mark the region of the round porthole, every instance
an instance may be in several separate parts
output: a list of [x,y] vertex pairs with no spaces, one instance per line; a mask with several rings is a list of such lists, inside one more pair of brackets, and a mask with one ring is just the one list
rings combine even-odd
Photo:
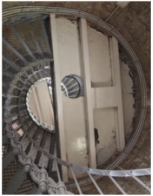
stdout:
[[69,75],[65,77],[64,77],[61,83],[61,88],[64,95],[70,98],[77,98],[81,96],[83,96],[83,82],[82,78],[76,75]]

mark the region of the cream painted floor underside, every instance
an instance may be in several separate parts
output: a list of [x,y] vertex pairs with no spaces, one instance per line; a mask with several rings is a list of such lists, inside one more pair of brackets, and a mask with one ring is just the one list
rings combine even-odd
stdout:
[[[86,123],[85,106],[85,102],[84,97],[80,97],[76,99],[71,99],[63,95],[63,105],[64,127],[66,138],[66,156],[68,162],[78,164],[84,166],[88,166],[88,155],[87,130]],[[67,75],[71,74],[75,74],[83,78],[82,62],[80,48],[80,41],[78,29],[77,22],[72,22],[64,18],[57,18],[56,21],[57,28],[58,50],[59,59],[60,67],[60,76],[61,80]],[[91,86],[100,88],[101,87],[107,87],[111,86],[112,76],[112,67],[110,59],[110,52],[109,41],[108,37],[92,28],[88,26],[87,30],[88,34],[89,55],[90,59],[90,64]],[[94,127],[98,129],[99,137],[99,144],[95,145],[96,151],[96,157],[97,165],[104,163],[117,151],[116,140],[116,129],[115,114],[113,106],[112,108],[103,108],[93,109]],[[124,121],[125,137],[129,134],[132,129],[132,119],[134,115],[134,111],[133,107],[134,101],[132,94],[132,89],[133,83],[128,73],[130,71],[128,65],[127,65],[120,61],[122,91],[123,105]],[[50,108],[46,106],[46,110]]]

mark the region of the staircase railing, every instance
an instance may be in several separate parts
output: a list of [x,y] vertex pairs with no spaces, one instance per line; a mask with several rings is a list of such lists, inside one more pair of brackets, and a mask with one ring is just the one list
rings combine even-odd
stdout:
[[[31,137],[26,129],[24,131],[27,138],[32,143],[32,147],[36,148],[37,151],[45,155],[48,159],[53,160],[56,165],[56,170],[58,178],[58,181],[56,182],[49,176],[45,168],[38,169],[38,167],[26,153],[24,152],[22,142],[17,139],[16,130],[13,130],[11,125],[13,121],[14,121],[9,112],[14,108],[7,108],[6,107],[7,111],[5,115],[5,119],[7,124],[7,132],[10,142],[14,149],[14,153],[18,156],[18,159],[22,165],[24,165],[25,172],[29,173],[34,181],[38,184],[42,193],[55,194],[72,194],[66,189],[77,187],[79,193],[83,194],[82,190],[82,186],[90,183],[94,184],[99,194],[103,194],[102,188],[98,185],[97,180],[103,177],[108,177],[119,190],[123,194],[127,194],[121,185],[117,182],[116,177],[124,178],[132,178],[137,182],[145,189],[149,192],[151,192],[150,188],[138,177],[143,176],[151,175],[151,171],[150,168],[139,169],[131,170],[113,170],[117,166],[125,159],[135,145],[138,138],[142,130],[143,124],[145,119],[146,111],[146,86],[144,77],[141,65],[134,51],[120,33],[112,26],[106,23],[102,20],[90,14],[84,12],[80,10],[69,9],[65,8],[49,7],[41,6],[37,7],[33,6],[19,6],[21,7],[16,7],[3,10],[3,23],[8,23],[12,25],[28,19],[29,21],[33,21],[41,18],[41,16],[45,17],[47,15],[52,13],[56,14],[69,15],[74,15],[80,17],[86,18],[87,20],[96,24],[108,31],[112,36],[116,37],[118,41],[122,46],[128,54],[137,70],[140,83],[141,95],[141,110],[138,123],[136,129],[128,143],[127,143],[124,151],[119,155],[115,161],[104,170],[84,167],[77,165],[68,163],[60,159],[54,155],[46,151],[37,143]],[[66,167],[71,173],[73,178],[73,183],[65,185],[62,181],[62,177],[60,173],[58,165],[62,165]],[[27,61],[23,56],[4,40],[4,42],[19,58],[25,62],[25,65],[27,65]],[[15,30],[15,34],[19,37],[21,42],[28,52],[31,57],[35,60],[35,57],[27,46]],[[6,104],[8,107],[11,106],[10,99],[12,91],[11,88],[15,86],[12,85],[9,90],[7,95],[5,95],[6,99]],[[78,171],[83,173],[89,177],[84,180],[78,180],[75,173]],[[4,57],[4,61],[7,61],[8,65],[13,63],[9,61]],[[13,67],[19,68],[15,63]],[[26,112],[23,116],[27,116]],[[20,91],[21,89],[16,86]]]

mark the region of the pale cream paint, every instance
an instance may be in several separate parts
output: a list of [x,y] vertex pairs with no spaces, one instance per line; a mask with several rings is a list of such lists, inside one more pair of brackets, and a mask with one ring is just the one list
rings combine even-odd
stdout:
[[[67,160],[66,153],[66,138],[64,122],[63,109],[62,97],[61,86],[61,79],[60,68],[61,70],[60,63],[60,59],[58,43],[58,38],[57,34],[58,30],[57,29],[58,25],[56,23],[56,18],[55,14],[51,14],[50,16],[51,20],[50,22],[51,30],[51,34],[53,50],[54,62],[55,85],[56,99],[57,107],[56,105],[57,113],[58,124],[59,136],[59,147],[60,151],[61,159],[66,161]],[[62,179],[64,182],[68,181],[67,167],[62,166]]]
[[29,94],[29,103],[30,109],[32,112],[36,117],[38,119],[42,122],[51,126],[54,126],[54,117],[53,108],[51,103],[51,99],[48,86],[47,85],[46,81],[41,81],[36,85],[34,85],[31,89],[31,90]]
[[94,29],[93,29],[88,26],[87,31],[88,29],[88,33],[89,51],[90,61],[91,77],[91,81],[92,87],[103,87],[111,86],[111,71],[109,50],[108,37],[99,32],[98,32]]
[[[113,106],[114,102],[114,100],[111,93],[114,89],[111,87],[111,83],[112,73],[110,61],[110,53],[109,42],[108,37],[99,32],[98,32],[94,29],[88,27],[88,35],[90,60],[91,72],[91,79],[93,90],[94,97],[97,95],[95,94],[103,96],[103,92],[99,92],[99,88],[105,89],[102,91],[107,91],[107,94],[103,100],[100,100],[100,96],[98,100],[94,98],[93,100],[94,104],[93,106],[94,108],[98,108],[98,106],[103,106],[107,103],[106,102],[110,105],[108,106]],[[116,137],[114,140],[113,138],[116,133],[116,126],[114,112],[114,108],[101,108],[97,109],[94,109],[94,126],[98,129],[99,137],[99,141],[100,143],[96,146],[97,156],[97,165],[99,165],[103,163],[109,159],[111,155],[115,152],[117,148],[116,143]],[[97,86],[97,90],[93,88]],[[111,94],[109,97],[110,92]]]
[[[85,103],[84,96],[76,99],[71,99],[63,95],[63,110],[64,124],[66,151],[67,161],[71,163],[79,164],[83,166],[88,166],[89,160],[87,146],[87,136],[85,107]],[[78,31],[76,22],[72,22],[64,18],[57,18],[56,21],[58,48],[60,75],[61,80],[67,75],[71,74],[75,74],[83,77],[82,70],[82,64],[80,48],[80,43]],[[108,37],[97,31],[89,27],[87,28],[88,34],[89,53],[90,61],[91,87],[96,88],[98,93],[98,88],[103,87],[108,92],[111,88],[112,73],[110,61],[110,51]],[[94,123],[94,127],[98,129],[99,135],[99,139],[100,143],[96,146],[97,158],[97,165],[101,164],[108,160],[114,153],[117,149],[116,140],[116,118],[114,115],[115,109],[113,107],[105,108],[94,109],[93,112]],[[132,81],[128,74],[129,68],[121,62],[121,75],[123,98],[124,123],[125,127],[125,135],[127,135],[130,126],[132,122],[132,118],[134,114],[133,104],[134,100],[131,94],[132,92]],[[101,102],[99,97],[99,103],[105,105]],[[112,104],[114,104],[111,96]],[[80,174],[78,172],[77,176]]]
[[[85,119],[86,117],[84,107],[85,109],[84,97],[81,97],[77,99],[71,99],[63,95],[63,107],[64,121],[64,125],[66,137],[66,145],[67,157],[67,161],[71,163],[81,164],[83,166],[87,166],[88,162],[87,150],[86,131],[86,126]],[[67,75],[71,74],[75,74],[79,76],[83,77],[81,67],[80,45],[79,40],[79,36],[76,22],[72,23],[72,22],[68,20],[63,18],[58,18],[60,19],[56,19],[57,30],[58,46],[59,61],[60,69],[60,74],[61,80]],[[77,177],[80,173],[76,173]],[[71,176],[70,172],[69,171],[69,176]]]
[[118,43],[115,37],[113,37],[109,39],[110,41],[110,55],[111,59],[112,77],[112,84],[115,89],[114,93],[115,93],[116,102],[117,106],[118,107],[114,108],[114,112],[116,127],[116,136],[117,146],[117,150],[120,151],[124,150],[125,144],[124,122],[123,109],[122,93],[121,78],[120,69],[119,52],[119,48]]
[[89,167],[94,168],[98,167],[97,166],[96,161],[96,153],[94,135],[94,121],[93,116],[92,97],[92,91],[91,82],[90,65],[89,48],[88,43],[87,24],[86,20],[82,18],[81,17],[79,24],[80,29],[81,45],[81,55],[83,71],[84,87],[85,106],[86,114],[86,124],[87,128],[86,129],[88,144],[88,159]]
[[96,148],[97,152],[97,164],[99,165],[103,163],[109,159],[111,155],[113,155],[116,150],[116,131],[115,122],[114,113],[112,108],[103,108],[101,109],[95,109],[94,112],[94,118],[95,126],[98,130],[99,135],[99,139],[100,143],[98,144]]

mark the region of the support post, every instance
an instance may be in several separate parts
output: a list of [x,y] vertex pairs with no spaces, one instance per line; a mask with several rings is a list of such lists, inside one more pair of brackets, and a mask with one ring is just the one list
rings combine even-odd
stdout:
[[92,94],[91,83],[90,72],[89,53],[88,42],[87,31],[87,27],[86,20],[82,18],[80,20],[80,25],[81,41],[82,55],[82,59],[84,75],[84,82],[85,90],[84,94],[86,102],[85,101],[86,107],[87,125],[88,144],[89,157],[89,161],[90,167],[95,168],[96,168],[96,152],[94,136],[94,126],[93,113]]
[[[66,154],[65,133],[64,126],[63,109],[62,95],[61,86],[60,69],[58,51],[57,33],[56,25],[56,21],[55,14],[51,14],[50,17],[51,21],[50,19],[51,25],[50,23],[51,29],[52,43],[53,51],[54,63],[55,81],[56,102],[57,104],[57,117],[58,121],[59,137],[60,152],[61,158],[62,160],[66,161]],[[65,183],[68,179],[67,167],[66,169],[66,167],[62,166],[62,175],[63,179],[62,179]]]
[[125,141],[124,124],[123,110],[122,95],[121,78],[120,70],[119,53],[118,43],[116,39],[113,36],[110,40],[110,50],[112,66],[112,73],[113,85],[115,88],[115,93],[117,108],[115,112],[116,119],[117,125],[117,133],[116,131],[117,137],[117,147],[119,151],[122,151],[124,149],[125,145]]

